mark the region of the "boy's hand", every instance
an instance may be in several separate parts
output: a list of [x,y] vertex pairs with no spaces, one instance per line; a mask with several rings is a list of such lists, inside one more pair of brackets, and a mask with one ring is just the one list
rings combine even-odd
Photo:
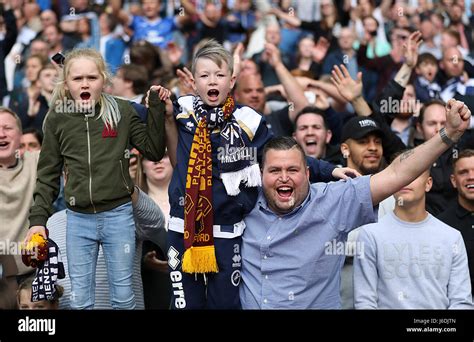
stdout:
[[335,85],[341,96],[349,102],[351,102],[362,95],[362,91],[363,87],[362,82],[362,73],[358,72],[357,76],[357,80],[353,80],[350,75],[346,67],[341,63],[340,68],[336,65],[333,67],[331,81]]
[[411,34],[410,35],[406,43],[403,44],[403,54],[405,59],[405,63],[408,67],[413,68],[416,66],[418,57],[418,51],[419,47],[423,40],[422,39],[422,35],[420,31],[416,31]]
[[172,103],[170,99],[171,91],[159,85],[155,86],[151,86],[147,93],[145,101],[147,109],[149,107],[149,103],[150,93],[154,91],[157,92],[158,96],[161,101],[165,102],[166,106],[166,118],[171,116],[172,118],[173,114],[173,107]]
[[147,253],[146,253],[144,257],[143,256],[143,261],[146,267],[152,270],[158,271],[163,273],[167,273],[169,272],[168,267],[168,263],[169,262],[158,259],[157,256],[156,251],[151,251]]
[[361,174],[354,169],[346,167],[342,168],[335,168],[332,173],[332,176],[335,178],[343,179],[344,180],[361,176]]

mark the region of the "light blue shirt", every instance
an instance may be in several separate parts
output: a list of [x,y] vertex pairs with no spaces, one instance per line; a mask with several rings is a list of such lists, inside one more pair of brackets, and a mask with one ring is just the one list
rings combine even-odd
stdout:
[[376,221],[370,190],[370,175],[345,181],[312,184],[308,195],[302,204],[291,212],[281,217],[275,214],[269,209],[261,188],[256,206],[245,219],[246,227],[243,237],[241,253],[242,257],[242,282],[240,286],[240,298],[243,309],[340,309],[340,273],[345,257],[343,248],[339,248],[347,239],[348,232],[362,225]]

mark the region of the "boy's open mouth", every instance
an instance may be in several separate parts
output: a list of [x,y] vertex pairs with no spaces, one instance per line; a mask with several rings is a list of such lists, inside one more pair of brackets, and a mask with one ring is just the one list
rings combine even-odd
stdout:
[[82,92],[80,95],[81,99],[84,100],[89,100],[91,96],[92,95],[88,92]]
[[219,95],[219,91],[216,89],[212,89],[207,92],[208,98],[211,100],[215,100],[213,101],[217,100],[217,99]]

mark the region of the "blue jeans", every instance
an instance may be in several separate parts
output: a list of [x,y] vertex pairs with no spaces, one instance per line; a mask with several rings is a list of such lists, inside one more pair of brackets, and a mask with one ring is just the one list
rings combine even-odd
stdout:
[[67,209],[67,225],[66,244],[69,276],[71,283],[71,309],[93,309],[95,300],[95,275],[99,244],[102,244],[107,269],[111,304],[114,309],[135,309],[135,300],[132,285],[133,263],[135,251],[135,227],[131,202],[130,202],[108,211],[94,214],[83,214]]

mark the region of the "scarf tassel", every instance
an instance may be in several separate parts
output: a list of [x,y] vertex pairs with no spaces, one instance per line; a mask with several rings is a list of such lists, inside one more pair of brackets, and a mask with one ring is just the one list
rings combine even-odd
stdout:
[[261,186],[261,174],[259,164],[254,164],[250,166],[238,171],[232,172],[221,173],[221,178],[225,187],[227,194],[231,196],[237,196],[240,192],[239,186],[242,182],[246,183],[246,187],[254,187]]
[[217,273],[218,269],[217,263],[215,255],[215,251],[214,245],[209,246],[190,247],[186,250],[183,257],[182,266],[182,270],[187,273],[208,273],[212,272]]

